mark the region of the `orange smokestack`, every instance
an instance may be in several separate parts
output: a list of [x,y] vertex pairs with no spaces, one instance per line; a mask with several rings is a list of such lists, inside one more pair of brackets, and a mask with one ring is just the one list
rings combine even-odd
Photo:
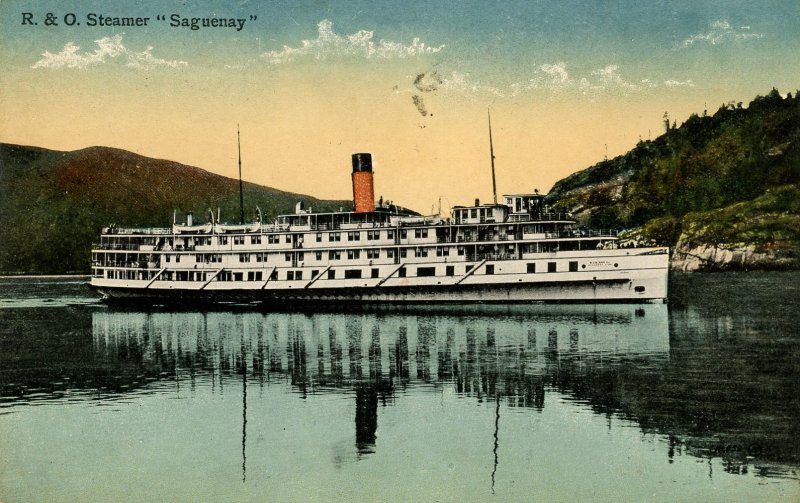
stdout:
[[358,153],[352,155],[352,163],[353,169],[352,176],[354,211],[357,213],[371,212],[375,211],[372,165],[371,153]]

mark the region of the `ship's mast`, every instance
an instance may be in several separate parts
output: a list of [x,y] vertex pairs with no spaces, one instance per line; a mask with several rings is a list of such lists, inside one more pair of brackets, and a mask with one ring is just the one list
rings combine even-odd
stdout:
[[240,224],[244,224],[244,216],[243,193],[242,169],[240,138],[239,124],[237,122],[237,136],[238,156],[239,178],[239,184],[240,206]]
[[496,188],[495,167],[495,157],[493,151],[493,146],[491,128],[491,120],[490,111],[491,110],[487,109],[489,131],[490,153],[492,174],[493,194],[493,201],[496,206],[497,202],[497,192]]

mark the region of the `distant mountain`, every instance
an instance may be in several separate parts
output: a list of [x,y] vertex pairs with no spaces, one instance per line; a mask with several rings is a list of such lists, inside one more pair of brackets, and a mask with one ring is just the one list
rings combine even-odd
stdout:
[[[50,274],[72,272],[89,273],[91,242],[98,240],[101,227],[113,223],[122,226],[170,226],[175,209],[181,214],[192,211],[196,220],[204,221],[207,210],[221,208],[222,220],[236,222],[239,218],[239,181],[175,162],[149,158],[119,149],[95,147],[69,152],[62,152],[27,146],[0,143],[0,273]],[[293,213],[296,202],[301,201],[319,211],[329,211],[352,207],[352,201],[323,201],[306,195],[290,193],[246,182],[244,188],[246,219],[251,220],[257,204],[269,219],[281,213]]]
[[768,95],[756,97],[746,108],[740,103],[725,104],[712,116],[693,115],[679,127],[667,123],[666,133],[652,141],[642,141],[628,153],[576,173],[558,182],[548,196],[547,203],[574,213],[581,222],[593,227],[630,229],[623,236],[632,241],[669,245],[673,251],[673,268],[685,270],[800,268],[800,98],[790,94],[783,98],[774,88]]

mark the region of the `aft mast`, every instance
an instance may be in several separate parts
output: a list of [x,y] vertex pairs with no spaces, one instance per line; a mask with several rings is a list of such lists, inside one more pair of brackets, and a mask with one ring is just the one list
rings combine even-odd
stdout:
[[490,154],[491,162],[492,180],[493,188],[493,201],[496,206],[497,204],[497,194],[495,172],[495,157],[493,152],[493,148],[491,126],[491,120],[490,111],[491,110],[487,109],[488,120],[489,130]]
[[239,124],[237,122],[237,136],[238,156],[239,178],[239,184],[240,206],[240,224],[244,224],[244,214],[243,193],[242,168],[240,138]]

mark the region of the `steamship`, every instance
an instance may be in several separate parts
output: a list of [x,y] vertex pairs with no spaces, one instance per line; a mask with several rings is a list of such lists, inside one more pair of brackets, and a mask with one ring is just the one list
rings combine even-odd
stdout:
[[290,303],[303,302],[418,303],[457,302],[663,302],[667,296],[668,248],[622,248],[614,232],[580,229],[570,215],[550,211],[539,193],[504,195],[501,202],[454,207],[449,217],[424,216],[374,197],[372,155],[361,153],[352,155],[353,211],[315,212],[297,206],[293,214],[281,215],[268,224],[260,215],[250,224],[226,225],[209,209],[207,223],[195,224],[191,215],[167,228],[105,228],[92,250],[92,276],[90,284],[108,300],[141,299],[158,302],[183,301]]

